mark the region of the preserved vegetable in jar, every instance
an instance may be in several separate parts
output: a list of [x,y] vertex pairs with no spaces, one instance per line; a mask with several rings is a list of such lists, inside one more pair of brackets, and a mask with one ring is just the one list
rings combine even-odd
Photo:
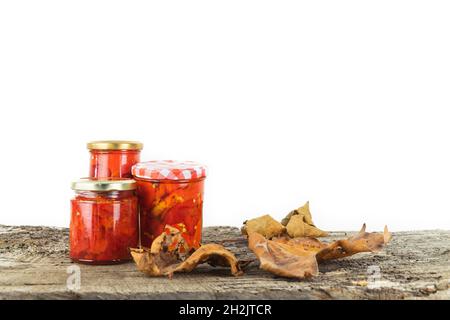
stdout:
[[77,193],[71,201],[70,242],[70,258],[77,262],[93,264],[110,264],[123,262],[131,259],[129,248],[137,246],[139,237],[138,224],[138,202],[136,194],[136,182],[130,179],[126,180],[105,180],[83,179],[72,183],[72,188]]
[[90,177],[99,179],[108,178],[132,178],[131,170],[132,166],[140,161],[140,153],[143,147],[143,144],[139,142],[129,141],[95,141],[87,143],[87,146],[90,151],[91,156],[90,159]]
[[154,239],[162,233],[166,225],[170,225],[182,231],[188,245],[193,248],[197,248],[201,245],[204,181],[206,174],[206,167],[191,161],[181,162],[165,160],[167,161],[150,161],[140,163],[132,167],[132,172],[137,184],[137,192],[139,197],[140,213],[140,226],[141,244],[145,247],[150,247]]

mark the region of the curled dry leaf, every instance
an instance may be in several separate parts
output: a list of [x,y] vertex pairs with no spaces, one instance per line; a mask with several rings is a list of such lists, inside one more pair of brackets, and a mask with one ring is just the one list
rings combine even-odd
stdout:
[[374,232],[370,233],[366,232],[366,225],[364,224],[361,230],[355,235],[346,239],[336,241],[321,250],[317,254],[318,261],[322,261],[327,260],[343,258],[361,252],[376,252],[381,250],[385,244],[389,242],[392,236],[386,225],[383,233],[378,233]]
[[304,217],[297,215],[293,215],[287,225],[286,229],[289,236],[294,237],[323,237],[328,235],[327,233],[321,230],[314,226],[308,224],[304,221]]
[[181,231],[170,226],[166,226],[164,232],[154,240],[150,249],[148,248],[131,248],[131,254],[139,270],[150,276],[161,276],[166,275],[170,277],[176,272],[190,272],[198,265],[204,263],[209,263],[215,266],[230,266],[232,275],[241,275],[242,273],[238,261],[234,255],[222,246],[217,244],[206,244],[194,251],[188,247]]
[[221,245],[213,244],[207,244],[202,246],[198,249],[184,261],[168,261],[163,259],[160,255],[151,253],[148,248],[131,249],[132,256],[139,270],[150,276],[161,276],[166,275],[170,277],[176,272],[191,272],[197,265],[208,262],[215,266],[229,266],[231,269],[231,273],[236,276],[242,274],[238,261],[235,256]]
[[304,217],[305,222],[313,226],[314,226],[314,224],[312,220],[312,216],[310,212],[309,205],[309,200],[306,204],[299,208],[295,210],[293,210],[280,222],[285,226],[287,226],[288,222],[290,221],[291,217],[295,215],[299,215]]
[[243,234],[247,235],[252,232],[256,232],[256,233],[260,234],[269,239],[273,237],[278,236],[284,233],[286,229],[283,225],[274,219],[269,215],[265,215],[260,217],[253,219],[245,221],[243,226],[241,230]]
[[248,240],[249,242],[249,248],[253,251],[260,261],[260,268],[282,277],[297,278],[301,279],[313,276],[318,274],[318,268],[317,261],[315,257],[315,252],[311,252],[305,251],[300,248],[278,241],[269,240],[260,234],[255,232],[250,232]]
[[329,244],[320,242],[319,240],[313,238],[303,237],[298,238],[280,237],[269,240],[257,233],[250,233],[248,238],[249,244],[249,248],[253,251],[260,261],[260,268],[280,276],[301,279],[316,275],[318,274],[317,263],[327,260],[343,258],[361,252],[373,252],[378,251],[392,238],[386,226],[383,234],[377,233],[366,233],[364,225],[360,232],[356,235],[343,240],[338,240]]
[[188,272],[193,270],[198,264],[205,263],[209,263],[214,266],[220,266],[224,267],[229,266],[233,275],[240,275],[243,273],[240,269],[238,261],[232,252],[226,249],[222,245],[214,244],[207,244],[203,245],[184,261],[179,265],[173,268],[173,272],[182,271]]
[[303,206],[290,212],[281,222],[282,225],[286,226],[287,232],[291,237],[323,237],[328,235],[328,233],[317,228],[314,224],[312,220],[312,216],[309,207],[309,201]]

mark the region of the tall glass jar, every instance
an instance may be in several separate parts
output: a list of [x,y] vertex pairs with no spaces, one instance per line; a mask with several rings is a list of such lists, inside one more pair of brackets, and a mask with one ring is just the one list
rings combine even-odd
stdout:
[[137,183],[133,180],[104,180],[82,179],[72,183],[72,188],[77,193],[71,201],[70,242],[70,256],[73,261],[91,264],[113,264],[131,260],[129,248],[138,246],[139,233],[138,228],[138,202],[135,190]]
[[90,160],[90,178],[132,178],[131,167],[140,161],[140,153],[143,147],[143,143],[132,141],[97,141],[89,142],[87,145],[91,155]]
[[139,197],[140,215],[140,224],[141,244],[145,247],[150,247],[154,239],[162,233],[166,225],[170,225],[182,231],[188,245],[193,248],[197,248],[201,245],[204,180],[206,176],[206,167],[191,161],[182,162],[174,161],[150,161],[137,164],[132,169],[133,176],[137,182],[137,192]]

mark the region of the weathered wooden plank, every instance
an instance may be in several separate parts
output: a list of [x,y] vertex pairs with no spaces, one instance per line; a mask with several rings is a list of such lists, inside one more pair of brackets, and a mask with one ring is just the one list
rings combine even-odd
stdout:
[[[150,278],[137,271],[133,263],[111,266],[94,266],[80,265],[81,277],[81,285],[79,290],[70,290],[67,286],[68,273],[67,268],[74,265],[68,257],[68,230],[44,227],[18,227],[0,226],[0,299],[48,299],[52,298],[75,299],[272,299],[450,299],[450,232],[441,230],[394,233],[394,238],[386,249],[376,254],[361,254],[341,260],[324,263],[320,267],[320,275],[312,279],[301,281],[279,278],[259,269],[256,262],[251,264],[244,276],[234,277],[229,274],[229,270],[205,265],[188,274],[176,274],[172,280],[165,278]],[[222,243],[241,259],[253,259],[253,255],[247,248],[245,238],[241,236],[237,228],[225,227],[210,227],[204,229],[204,242]],[[329,240],[349,236],[344,232],[334,232]],[[379,277],[373,272],[379,270]]]

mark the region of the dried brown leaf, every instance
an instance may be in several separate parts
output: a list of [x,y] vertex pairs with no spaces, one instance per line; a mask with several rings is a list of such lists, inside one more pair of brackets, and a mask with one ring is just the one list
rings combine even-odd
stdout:
[[236,276],[242,274],[238,261],[235,256],[221,245],[213,244],[207,244],[202,246],[192,253],[186,260],[173,263],[167,263],[167,260],[163,260],[160,255],[152,253],[147,248],[131,249],[131,254],[137,266],[138,270],[143,272],[148,275],[153,276],[161,276],[165,275],[171,277],[176,272],[190,272],[198,265],[204,263],[210,263],[216,266],[229,266],[231,269],[231,273]]
[[347,238],[349,239],[338,240],[330,244],[319,252],[317,254],[317,258],[319,262],[325,260],[338,259],[353,255],[357,253],[366,252],[376,252],[382,249],[384,245],[388,243],[392,237],[391,232],[390,234],[386,225],[383,233],[378,233],[374,232],[370,233],[366,232],[366,227],[365,223],[360,231],[354,236]]
[[317,228],[312,221],[312,217],[309,206],[309,201],[303,206],[290,212],[281,222],[282,225],[286,226],[287,232],[292,238],[299,237],[323,237],[328,235],[328,233]]
[[172,272],[187,272],[191,271],[199,264],[208,263],[214,266],[223,266],[221,267],[229,266],[233,275],[237,276],[242,274],[239,265],[237,258],[229,250],[225,249],[222,245],[214,244],[207,244],[203,245],[198,249],[190,256],[178,266],[174,267]]
[[309,205],[309,201],[302,206],[297,209],[291,211],[281,222],[284,226],[288,226],[287,225],[293,215],[297,215],[304,216],[305,218],[305,222],[309,224],[314,226],[314,225],[310,211]]
[[139,270],[150,276],[161,276],[165,275],[171,277],[176,272],[190,272],[198,265],[204,263],[208,263],[215,266],[230,266],[232,275],[238,275],[242,274],[238,261],[235,256],[221,245],[215,244],[206,244],[194,251],[188,247],[181,231],[170,226],[166,226],[164,232],[159,236],[155,240],[152,244],[151,248],[131,248],[131,254]]
[[318,271],[317,264],[326,260],[343,258],[361,252],[374,252],[380,250],[392,238],[386,226],[383,234],[379,233],[366,233],[364,225],[360,232],[354,236],[327,244],[316,239],[307,237],[291,238],[285,236],[276,238],[269,240],[256,233],[250,233],[248,239],[249,243],[249,247],[255,254],[260,261],[260,267],[265,270],[280,276],[303,279],[312,276],[317,275]]
[[299,237],[323,237],[328,235],[327,233],[319,229],[314,226],[307,224],[304,219],[306,217],[298,215],[293,215],[288,223],[286,228],[289,235],[294,238]]
[[301,279],[310,277],[318,274],[318,267],[314,252],[309,252],[283,242],[278,240],[276,241],[266,239],[263,235],[255,232],[250,232],[248,236],[249,248],[253,251],[260,261],[260,268],[262,269],[283,277],[296,278]]
[[269,215],[265,215],[254,219],[248,220],[244,222],[244,226],[242,228],[242,233],[247,235],[250,233],[255,232],[260,234],[269,239],[273,237],[281,235],[285,232],[285,227],[280,223],[274,219]]

